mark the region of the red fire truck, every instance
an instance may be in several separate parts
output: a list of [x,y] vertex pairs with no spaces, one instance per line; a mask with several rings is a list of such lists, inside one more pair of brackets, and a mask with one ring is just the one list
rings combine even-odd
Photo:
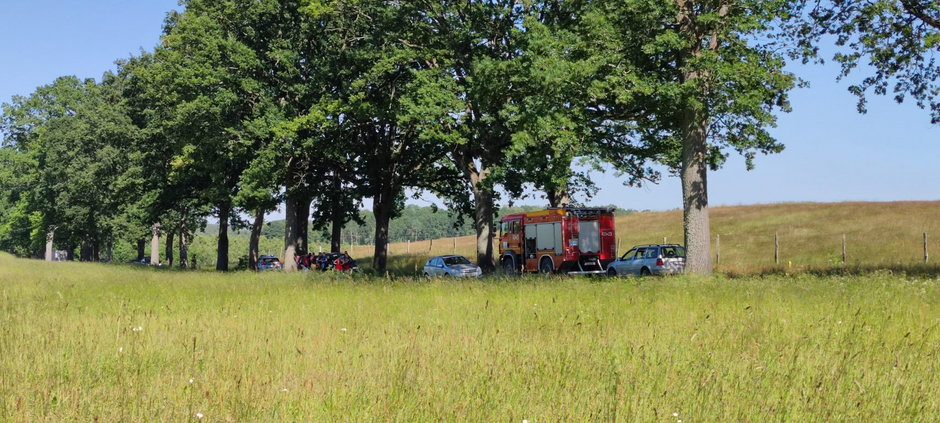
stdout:
[[526,272],[584,274],[600,274],[605,273],[607,265],[616,258],[616,249],[613,208],[588,208],[562,207],[533,212],[508,215],[501,219],[499,245],[500,264],[505,271],[510,273],[522,271]]

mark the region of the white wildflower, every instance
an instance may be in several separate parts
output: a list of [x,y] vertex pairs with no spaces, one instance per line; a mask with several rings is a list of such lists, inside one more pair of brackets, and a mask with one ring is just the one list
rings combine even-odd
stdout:
[[288,390],[290,389],[284,388],[280,391],[286,393],[290,391]]
[[340,331],[343,332],[347,332],[347,328],[341,328]]
[[138,326],[138,327],[131,328],[133,332],[139,332],[143,330],[143,328],[142,326]]
[[188,381],[188,383],[192,384],[193,382],[194,384],[194,378],[190,378]]
[[679,415],[679,413],[677,412],[675,412],[673,413],[672,414],[673,417],[678,417]]
[[196,413],[195,416],[197,419],[201,419],[205,416],[201,413]]
[[124,351],[123,347],[119,347],[118,350],[119,353],[123,353],[123,349]]

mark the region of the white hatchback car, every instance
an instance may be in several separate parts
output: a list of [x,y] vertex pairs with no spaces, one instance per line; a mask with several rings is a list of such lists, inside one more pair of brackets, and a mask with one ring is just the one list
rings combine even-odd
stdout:
[[441,276],[450,277],[478,277],[482,275],[482,269],[464,256],[454,255],[447,255],[430,258],[426,263],[424,267],[424,276],[429,277],[437,277]]
[[683,246],[672,244],[658,244],[638,246],[631,249],[622,256],[609,264],[607,272],[609,276],[634,275],[645,276],[683,273],[685,265],[685,250]]

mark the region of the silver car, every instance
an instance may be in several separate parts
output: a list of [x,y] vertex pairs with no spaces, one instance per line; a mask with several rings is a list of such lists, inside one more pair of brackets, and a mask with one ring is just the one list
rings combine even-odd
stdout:
[[482,275],[482,269],[464,256],[454,255],[446,255],[431,258],[426,263],[424,267],[424,276],[429,277],[438,277],[442,276],[449,277],[478,277]]
[[641,276],[675,274],[683,272],[685,265],[685,250],[683,246],[672,244],[659,244],[657,245],[649,245],[637,246],[631,249],[622,256],[609,264],[607,272],[609,276],[630,275],[637,275]]

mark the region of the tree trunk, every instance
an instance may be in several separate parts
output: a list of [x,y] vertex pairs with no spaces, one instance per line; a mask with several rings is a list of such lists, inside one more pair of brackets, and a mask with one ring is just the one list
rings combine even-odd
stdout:
[[299,235],[295,226],[295,200],[289,197],[285,201],[285,232],[283,258],[282,267],[284,271],[297,271],[297,264],[294,258],[297,254],[297,240]]
[[255,218],[252,227],[249,244],[248,263],[249,270],[257,270],[257,266],[259,257],[259,243],[262,229],[263,229],[265,211],[260,208],[255,211]]
[[217,249],[216,271],[228,271],[229,253],[229,246],[228,231],[230,212],[230,204],[226,203],[219,204],[219,227]]
[[174,236],[175,234],[173,230],[167,232],[166,238],[165,255],[167,263],[167,267],[172,267],[174,262],[173,258],[174,254]]
[[477,262],[484,272],[490,272],[495,270],[493,251],[494,228],[493,223],[494,200],[492,190],[487,188],[481,188],[478,182],[473,189],[475,208],[474,225],[476,230]]
[[[681,123],[682,141],[682,160],[680,172],[683,193],[684,231],[686,248],[685,271],[692,274],[710,274],[713,270],[710,249],[710,226],[708,206],[707,180],[708,162],[708,135],[709,117],[702,103],[688,99],[680,107],[682,111]],[[676,59],[678,68],[684,68],[689,59],[701,56],[705,47],[699,40],[706,36],[701,27],[696,24],[696,1],[681,1],[679,5],[679,33],[694,41],[689,45],[688,50],[681,53]],[[692,69],[682,71],[681,83],[697,87],[697,95],[700,99],[709,96],[708,82],[710,69]],[[719,48],[719,38],[715,35],[711,37],[707,49],[715,51]],[[723,4],[718,14],[721,19],[727,15],[729,5]]]
[[85,239],[82,243],[80,249],[80,261],[84,262],[88,262],[93,261],[93,241],[89,239]]
[[334,210],[333,215],[332,224],[331,243],[330,252],[341,252],[342,235],[342,231],[344,224],[344,213]]
[[160,231],[161,227],[159,222],[152,225],[152,229],[150,265],[156,266],[160,264],[160,258],[159,243]]
[[710,248],[710,227],[708,205],[707,182],[707,128],[706,119],[701,113],[694,110],[690,110],[685,113],[683,125],[683,143],[681,177],[683,195],[684,217],[684,230],[686,249],[686,272],[696,274],[711,274],[712,266]]
[[571,200],[567,189],[557,188],[559,189],[549,189],[546,193],[547,198],[549,202],[550,208],[556,208],[561,207],[565,205],[570,204]]
[[378,272],[385,272],[387,268],[388,254],[389,226],[395,199],[393,195],[388,192],[392,189],[384,189],[382,194],[373,199],[373,211],[375,219],[375,225],[373,268]]
[[146,241],[143,239],[139,239],[137,242],[137,260],[135,261],[139,262],[142,261],[145,255],[145,245]]
[[283,267],[285,271],[293,271],[297,270],[297,264],[294,257],[307,253],[307,220],[309,214],[311,199],[305,196],[299,198],[293,196],[286,199],[285,244],[283,261],[284,259]]
[[54,242],[54,238],[56,227],[53,226],[48,228],[46,240],[45,253],[44,261],[54,261],[55,257]]
[[186,221],[185,215],[181,221],[179,232],[179,266],[182,270],[189,266],[188,251],[188,237]]
[[477,263],[485,273],[495,270],[493,254],[493,240],[495,235],[493,223],[494,196],[492,188],[484,186],[485,180],[490,171],[481,164],[479,168],[472,160],[464,159],[462,163],[464,174],[470,184],[474,199],[474,227],[476,231],[476,237]]
[[[341,205],[346,203],[343,201],[337,200],[332,206],[331,238],[330,251],[336,253],[341,252],[342,242],[342,236],[343,228],[346,222],[346,214]],[[339,174],[335,173],[333,177],[333,192],[337,195],[343,192],[342,181]],[[353,244],[350,239],[350,244]]]

